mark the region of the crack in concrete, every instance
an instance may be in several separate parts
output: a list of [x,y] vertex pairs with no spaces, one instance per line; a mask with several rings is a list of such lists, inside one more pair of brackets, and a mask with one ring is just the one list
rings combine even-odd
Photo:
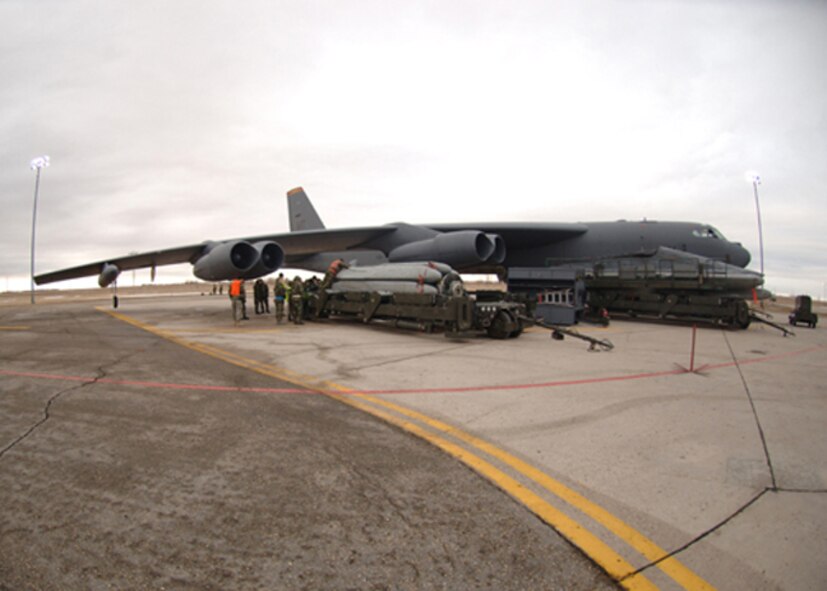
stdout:
[[793,488],[789,488],[781,487],[777,489],[776,488],[775,492],[783,493],[804,494],[823,494],[827,493],[827,489],[815,489]]
[[751,499],[723,520],[658,560],[650,563],[629,574],[626,578],[636,575],[656,566],[667,559],[677,556],[702,540],[725,526],[734,519],[746,511],[767,493],[818,494],[827,493],[827,489],[800,489],[779,487],[767,442],[757,409],[750,389],[734,351],[724,331],[723,335],[736,369],[737,369],[753,414],[762,445],[772,484],[759,492]]
[[767,442],[757,409],[754,402],[752,394],[741,367],[733,349],[725,332],[722,333],[729,350],[735,366],[738,372],[750,405],[759,434],[772,483],[771,490],[778,490],[778,485],[776,476]]
[[644,572],[671,558],[677,557],[680,554],[707,537],[724,526],[743,513],[754,504],[768,492],[778,492],[768,487],[762,490],[745,504],[720,522],[697,536],[683,545],[673,550],[659,559],[643,566],[623,578],[628,578]]
[[99,369],[99,375],[89,380],[65,389],[58,392],[48,399],[44,407],[42,418],[29,427],[25,432],[0,451],[0,461],[4,455],[26,439],[36,430],[51,418],[50,410],[52,406],[60,397],[71,392],[95,383],[100,379],[106,375]]
[[[75,385],[57,392],[48,399],[43,409],[43,416],[23,433],[4,448],[0,450],[0,460],[2,460],[6,453],[10,451],[31,436],[34,432],[51,418],[51,408],[61,397],[79,389],[95,384],[106,377],[108,370],[103,366],[97,368],[97,375],[94,377]],[[109,364],[108,367],[111,368],[116,366],[125,360],[141,351],[139,350],[125,355]]]
[[465,345],[457,345],[442,348],[438,350],[418,354],[402,356],[387,360],[381,361],[375,363],[355,366],[351,369],[355,370],[374,369],[380,367],[405,362],[410,360],[443,355],[443,354],[457,350],[466,350],[469,348]]
[[827,489],[817,489],[813,490],[797,489],[789,489],[770,487],[765,487],[764,489],[738,509],[720,522],[681,546],[677,548],[661,558],[642,567],[623,578],[628,578],[644,572],[652,567],[656,567],[665,560],[676,557],[710,535],[714,533],[745,512],[765,495],[769,493],[779,494],[780,493],[803,494],[823,494],[827,493]]

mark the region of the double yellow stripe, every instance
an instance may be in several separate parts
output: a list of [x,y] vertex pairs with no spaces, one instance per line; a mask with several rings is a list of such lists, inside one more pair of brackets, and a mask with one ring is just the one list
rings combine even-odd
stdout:
[[[360,397],[426,424],[435,429],[458,439],[496,459],[532,481],[600,524],[652,562],[679,584],[686,589],[699,590],[713,590],[712,586],[674,558],[664,558],[669,554],[644,535],[598,505],[524,461],[493,445],[472,435],[445,423],[399,405],[369,395],[360,395]],[[593,558],[593,552],[585,548],[575,539],[571,537],[554,523],[548,522]],[[611,573],[602,560],[594,559]],[[580,536],[576,530],[572,534]],[[594,550],[600,550],[598,545]]]
[[470,467],[519,501],[581,550],[625,588],[634,591],[646,591],[658,588],[624,558],[582,525],[488,461],[439,434],[443,433],[490,456],[531,481],[604,527],[655,565],[683,588],[689,590],[715,590],[712,586],[642,534],[598,505],[524,461],[487,442],[448,424],[397,404],[370,395],[353,393],[346,387],[257,361],[216,347],[187,341],[175,335],[113,311],[99,308],[113,317],[190,349],[256,372],[320,392],[395,425],[431,443]]
[[634,591],[646,591],[658,589],[647,578],[640,574],[634,574],[635,568],[600,539],[520,483],[480,457],[470,452],[465,448],[422,428],[416,424],[399,418],[362,402],[363,395],[331,395],[343,402],[383,419],[431,443],[464,463],[492,482],[521,503],[579,548],[625,588]]

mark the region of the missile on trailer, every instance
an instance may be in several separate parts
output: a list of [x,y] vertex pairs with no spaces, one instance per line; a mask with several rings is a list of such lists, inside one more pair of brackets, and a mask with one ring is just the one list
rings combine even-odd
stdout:
[[431,284],[437,284],[445,274],[452,271],[449,266],[439,265],[442,269],[435,265],[431,265],[423,263],[405,263],[403,264],[386,264],[367,267],[354,267],[339,271],[336,277],[337,282],[342,281],[407,281]]
[[438,294],[437,288],[433,285],[425,284],[414,281],[384,281],[380,280],[370,281],[363,281],[341,280],[335,282],[328,291],[332,293],[361,292],[373,292],[393,294],[394,293],[423,294],[434,295]]

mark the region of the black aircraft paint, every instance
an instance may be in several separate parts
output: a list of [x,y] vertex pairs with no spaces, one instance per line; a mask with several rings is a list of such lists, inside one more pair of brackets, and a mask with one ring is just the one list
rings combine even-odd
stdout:
[[303,189],[297,188],[287,193],[291,231],[263,236],[214,241],[103,260],[36,276],[34,281],[39,285],[98,274],[101,286],[110,285],[121,271],[189,262],[196,277],[209,281],[221,281],[241,277],[250,279],[270,274],[282,266],[323,272],[336,257],[360,265],[410,261],[432,260],[446,263],[463,272],[492,272],[514,267],[541,267],[591,261],[604,258],[654,255],[660,247],[664,247],[744,267],[750,262],[750,254],[740,244],[728,241],[718,230],[707,224],[687,222],[626,221],[579,223],[522,223],[518,222],[414,225],[404,223],[341,229],[326,229]]
[[[316,252],[309,256],[287,251],[287,264],[301,268],[322,271],[337,257],[361,265],[410,260],[436,260],[447,263],[464,272],[493,272],[501,268],[554,266],[617,257],[653,255],[662,247],[693,254],[745,268],[750,260],[750,253],[738,243],[727,241],[721,232],[707,224],[688,222],[661,222],[644,220],[636,222],[627,221],[572,223],[517,222],[413,225],[397,223],[376,227],[377,236],[337,252]],[[326,229],[305,192],[299,187],[288,193],[291,231],[303,236],[315,234],[319,236],[342,231]],[[440,253],[434,239],[454,236],[456,245],[454,250]],[[494,247],[488,252],[478,243],[487,238]],[[417,250],[418,244],[421,257],[408,258],[408,251]],[[497,254],[497,239],[501,240],[504,253]],[[485,259],[485,252],[493,253]]]

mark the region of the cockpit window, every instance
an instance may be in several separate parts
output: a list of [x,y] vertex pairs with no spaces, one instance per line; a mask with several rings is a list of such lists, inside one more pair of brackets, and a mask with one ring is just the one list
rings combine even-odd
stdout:
[[705,226],[693,230],[693,235],[703,238],[711,238],[720,240],[724,240],[723,235],[716,229],[710,226]]

